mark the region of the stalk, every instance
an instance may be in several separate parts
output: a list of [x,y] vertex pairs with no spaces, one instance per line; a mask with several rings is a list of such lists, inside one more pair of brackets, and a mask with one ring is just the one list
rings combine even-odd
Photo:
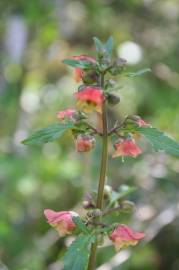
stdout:
[[[100,170],[100,174],[98,188],[97,200],[96,204],[96,208],[103,210],[102,209],[103,205],[104,187],[105,183],[107,166],[108,154],[108,128],[107,113],[106,104],[104,100],[102,108],[102,121],[103,125],[102,140],[102,153]],[[92,244],[91,250],[88,267],[88,270],[94,270],[95,268],[96,257],[97,249],[97,242],[94,242],[96,243]],[[100,87],[103,88],[104,86],[104,74],[101,74],[100,79]]]

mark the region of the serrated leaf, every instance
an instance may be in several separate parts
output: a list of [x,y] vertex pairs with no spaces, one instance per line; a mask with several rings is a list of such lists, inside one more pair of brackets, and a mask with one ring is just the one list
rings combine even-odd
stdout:
[[93,241],[93,237],[90,235],[81,235],[76,238],[68,249],[68,250],[65,255],[64,260],[64,270],[86,270],[88,263],[90,252],[90,248]]
[[140,76],[148,72],[151,72],[151,69],[147,68],[140,70],[136,72],[127,73],[126,76],[131,77],[135,77]]
[[109,55],[110,57],[112,55],[113,47],[113,38],[111,37],[110,36],[105,45],[105,47]]
[[62,62],[65,64],[69,65],[73,67],[77,67],[83,69],[91,69],[93,67],[95,67],[93,66],[95,65],[90,62],[85,60],[81,61],[83,60],[68,59],[64,59]]
[[104,49],[104,45],[97,37],[93,37],[93,38],[97,52],[98,52]]
[[88,230],[88,229],[84,223],[81,219],[82,218],[76,217],[78,216],[73,216],[73,218],[72,218],[78,229],[85,234],[89,234],[90,230]]
[[53,141],[61,137],[65,131],[66,131],[73,128],[74,126],[73,124],[69,123],[67,124],[60,123],[56,124],[52,124],[48,126],[45,128],[38,130],[33,134],[26,139],[22,141],[23,144],[28,145],[39,145]]
[[144,135],[147,140],[152,144],[153,148],[157,151],[162,150],[169,154],[177,156],[179,156],[179,143],[172,138],[167,135],[159,130],[155,128],[149,127],[136,127],[136,129],[135,130],[139,132],[143,135]]

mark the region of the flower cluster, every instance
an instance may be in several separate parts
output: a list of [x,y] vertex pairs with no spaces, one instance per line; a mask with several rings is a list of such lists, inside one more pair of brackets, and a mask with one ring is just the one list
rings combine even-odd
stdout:
[[[77,216],[79,215],[75,212],[71,211],[62,211],[58,212],[48,209],[44,209],[44,214],[46,218],[48,223],[57,230],[58,234],[62,237],[72,233],[76,228],[76,226],[74,222],[73,221],[73,217]],[[132,246],[136,245],[145,235],[143,232],[136,232],[134,231],[129,227],[125,225],[119,225],[109,234],[109,238],[114,244],[116,251],[118,251],[131,245]]]
[[[97,244],[107,235],[114,245],[116,251],[135,245],[146,236],[143,232],[137,232],[126,225],[122,224],[115,225],[113,224],[106,224],[105,216],[115,211],[133,211],[133,203],[126,200],[109,186],[104,186],[106,174],[108,149],[108,138],[115,138],[114,147],[113,158],[120,157],[136,157],[142,153],[142,149],[138,146],[137,141],[140,136],[138,130],[151,126],[137,115],[130,115],[125,118],[123,122],[109,130],[107,122],[108,114],[108,107],[114,106],[120,102],[120,97],[114,93],[116,81],[109,79],[105,80],[104,75],[107,73],[113,76],[122,73],[126,65],[126,61],[120,58],[113,60],[111,52],[112,46],[112,41],[110,38],[105,45],[95,39],[96,43],[97,55],[96,59],[92,57],[85,55],[74,56],[70,59],[65,59],[65,63],[74,67],[74,78],[76,82],[81,84],[74,94],[75,102],[75,108],[68,108],[57,113],[57,118],[63,126],[70,123],[70,129],[74,139],[76,152],[88,152],[94,148],[96,143],[95,135],[103,138],[103,151],[100,174],[100,182],[97,197],[94,197],[90,194],[84,202],[82,207],[88,212],[81,218],[76,212],[70,211],[61,211],[57,212],[49,209],[45,209],[44,214],[49,224],[56,229],[61,237],[72,233],[77,234],[90,233],[94,236]],[[90,121],[92,117],[96,113],[96,118],[95,127]],[[113,208],[103,207],[103,200],[105,201],[104,205],[109,205]],[[125,196],[129,193],[124,191]]]
[[[105,94],[105,93],[101,87],[94,85],[87,85],[85,84],[79,87],[78,91],[74,93],[76,100],[76,109],[69,108],[65,110],[57,112],[57,118],[61,121],[70,120],[79,121],[79,117],[76,115],[81,112],[88,114],[94,112],[101,113],[103,104],[106,99],[111,103],[111,97],[116,98],[116,96],[110,93]],[[135,141],[136,134],[133,133],[133,137],[130,138],[123,136],[114,145],[115,150],[113,154],[113,158],[121,156],[122,158],[127,156],[132,157],[136,157],[143,152],[142,151]],[[87,152],[94,148],[95,144],[95,138],[88,133],[80,134],[75,134],[75,140],[76,150],[79,152]],[[150,125],[138,116],[127,117],[133,121],[133,123],[140,127],[146,127]],[[72,57],[76,60],[85,61],[92,63],[96,63],[96,60],[94,58],[84,55],[76,56]],[[84,72],[81,68],[75,68],[75,77],[77,82],[81,81],[83,76]],[[119,100],[119,98],[116,99]]]
[[[133,212],[135,204],[125,198],[132,192],[135,191],[135,187],[130,187],[126,185],[120,185],[115,191],[108,185],[104,186],[107,178],[108,150],[108,144],[110,140],[114,146],[113,158],[120,157],[130,157],[135,158],[143,152],[140,146],[139,138],[143,135],[154,146],[156,150],[163,150],[170,154],[178,155],[178,143],[173,140],[146,122],[137,115],[127,115],[123,121],[119,121],[112,116],[110,124],[108,119],[111,112],[111,107],[119,104],[121,100],[119,95],[115,91],[120,90],[118,84],[110,75],[114,76],[122,74],[126,67],[126,60],[119,58],[113,59],[113,41],[111,36],[106,43],[102,43],[99,39],[94,38],[95,45],[97,54],[95,58],[85,55],[74,56],[69,59],[62,60],[64,63],[74,68],[74,78],[76,82],[80,84],[74,94],[75,104],[74,108],[68,108],[56,113],[59,122],[37,131],[22,142],[29,145],[47,143],[59,138],[68,130],[72,134],[77,152],[88,152],[94,148],[96,144],[96,137],[102,139],[101,150],[101,160],[99,172],[98,192],[88,193],[82,205],[84,209],[84,214],[81,218],[76,212],[70,211],[61,211],[57,212],[47,208],[44,213],[48,223],[57,230],[60,236],[64,236],[72,233],[78,235],[77,239],[72,247],[65,257],[66,262],[64,265],[66,270],[72,269],[74,265],[78,265],[80,269],[86,269],[88,257],[89,257],[88,269],[92,270],[95,269],[96,247],[103,242],[104,237],[108,236],[115,246],[116,251],[135,245],[146,236],[143,232],[138,232],[123,224],[119,224],[118,216],[125,212]],[[77,256],[79,261],[79,252],[83,247],[86,253],[91,250],[90,256],[85,254],[86,259],[73,263]],[[132,73],[124,73],[129,77],[138,76],[151,69],[145,69]],[[113,216],[113,224],[110,224],[110,220],[107,216],[112,215],[115,211],[118,215]]]

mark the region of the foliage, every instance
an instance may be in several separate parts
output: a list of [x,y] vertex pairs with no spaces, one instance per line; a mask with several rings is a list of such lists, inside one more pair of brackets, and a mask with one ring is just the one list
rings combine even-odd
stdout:
[[151,143],[153,147],[156,151],[161,150],[163,150],[167,153],[172,155],[179,156],[179,143],[177,142],[172,138],[168,136],[164,133],[155,128],[148,127],[150,128],[143,127],[139,127],[135,130],[138,131],[147,138],[150,143]]
[[68,251],[65,256],[64,261],[64,270],[85,270],[87,267],[88,260],[89,256],[89,252],[90,248],[91,245],[94,240],[92,236],[90,235],[81,235],[83,236],[78,236],[71,245],[68,250]]
[[37,131],[28,138],[29,139],[23,140],[23,142],[22,143],[26,145],[38,145],[50,142],[60,138],[63,134],[66,131],[72,129],[74,125],[72,124],[63,124],[57,123],[59,124],[52,124],[47,127]]

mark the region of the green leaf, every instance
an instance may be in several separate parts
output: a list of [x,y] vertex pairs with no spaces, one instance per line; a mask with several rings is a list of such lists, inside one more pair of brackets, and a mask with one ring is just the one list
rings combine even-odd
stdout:
[[109,55],[110,56],[112,55],[113,47],[113,39],[114,38],[110,37],[109,38],[105,44],[104,44],[96,37],[93,38],[95,45],[96,49],[98,53],[101,52],[102,52]]
[[73,128],[75,126],[71,123],[66,124],[62,123],[57,123],[59,124],[52,124],[48,126],[47,127],[36,131],[36,132],[26,139],[22,141],[23,144],[28,145],[38,145],[43,144],[48,142],[53,141],[61,137],[65,131],[66,131]]
[[105,49],[104,46],[104,45],[97,37],[93,37],[93,38],[97,52],[101,52],[100,51]]
[[112,55],[113,47],[113,38],[111,37],[110,36],[105,45],[105,47],[109,55],[110,57]]
[[90,61],[82,60],[84,61],[80,60],[68,59],[64,59],[62,62],[65,64],[69,65],[73,67],[78,67],[82,69],[90,69],[94,67],[94,63],[88,62]]
[[118,189],[119,199],[123,199],[122,198],[127,196],[132,193],[136,191],[137,188],[133,186],[123,185],[121,185]]
[[140,76],[147,72],[151,72],[151,69],[147,68],[140,70],[136,72],[133,72],[125,74],[126,76],[131,77],[135,77]]
[[78,229],[85,234],[89,234],[90,230],[88,230],[88,229],[84,223],[79,217],[75,216],[72,217],[74,218],[72,218]]
[[118,188],[118,192],[114,191],[113,191],[111,195],[111,199],[110,204],[112,204],[116,202],[117,200],[122,199],[127,196],[131,193],[135,191],[136,191],[136,187],[134,187],[126,185],[122,185]]
[[92,243],[94,240],[92,236],[90,235],[81,235],[77,237],[73,242],[66,253],[64,259],[64,270],[86,270],[87,268],[90,252],[90,248]]
[[172,155],[179,156],[179,143],[172,138],[168,136],[164,133],[155,128],[149,127],[136,127],[136,129],[135,130],[139,132],[146,137],[146,138],[152,145],[156,151],[161,150],[165,151],[167,153]]

